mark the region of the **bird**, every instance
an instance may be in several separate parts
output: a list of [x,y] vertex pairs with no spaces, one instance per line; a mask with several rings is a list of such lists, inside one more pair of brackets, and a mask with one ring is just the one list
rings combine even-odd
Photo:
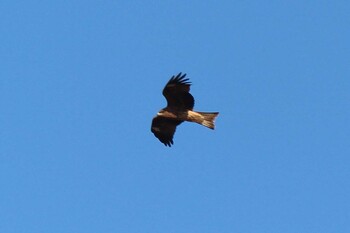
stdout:
[[170,147],[174,144],[173,139],[176,129],[176,127],[185,121],[190,122],[194,122],[204,126],[213,130],[215,127],[214,122],[216,117],[218,116],[219,112],[199,112],[193,110],[195,100],[193,96],[189,93],[191,84],[192,84],[186,76],[186,73],[182,74],[182,71],[178,74],[172,76],[165,86],[162,92],[167,101],[167,106],[159,111],[152,121],[151,127],[151,131],[159,141],[165,145]]

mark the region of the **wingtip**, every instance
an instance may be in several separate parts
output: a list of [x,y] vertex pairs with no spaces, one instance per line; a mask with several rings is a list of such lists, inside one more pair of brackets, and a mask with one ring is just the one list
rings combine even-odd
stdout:
[[176,75],[173,75],[169,81],[168,80],[168,84],[175,82],[185,85],[189,85],[193,84],[189,81],[189,78],[186,78],[186,75],[188,74],[184,73],[181,72]]
[[166,142],[164,142],[164,145],[167,147],[171,147],[173,144],[173,140]]

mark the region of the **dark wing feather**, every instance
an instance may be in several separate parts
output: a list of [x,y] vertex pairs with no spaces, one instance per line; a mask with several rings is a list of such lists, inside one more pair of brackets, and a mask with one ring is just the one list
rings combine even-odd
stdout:
[[191,83],[188,78],[185,78],[186,74],[179,73],[177,76],[172,76],[171,78],[166,85],[163,90],[163,94],[167,100],[167,107],[174,107],[180,109],[187,109],[192,110],[194,106],[194,100],[193,96],[189,93],[190,89]]
[[171,147],[173,143],[173,137],[175,133],[177,125],[181,124],[184,121],[179,121],[172,119],[157,116],[153,118],[152,123],[151,130],[158,139],[167,146]]

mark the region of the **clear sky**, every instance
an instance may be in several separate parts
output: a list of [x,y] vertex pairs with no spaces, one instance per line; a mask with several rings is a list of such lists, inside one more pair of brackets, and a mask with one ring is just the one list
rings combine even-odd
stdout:
[[[97,232],[208,233],[294,233],[350,232],[350,1],[111,1],[22,1],[6,0],[0,2],[0,105],[0,233],[93,233]],[[184,71],[193,83],[191,91],[196,100],[195,110],[204,111],[220,111],[214,132],[197,124],[183,123],[176,131],[173,147],[169,148],[160,143],[149,130],[152,118],[166,103],[161,91],[170,77]]]

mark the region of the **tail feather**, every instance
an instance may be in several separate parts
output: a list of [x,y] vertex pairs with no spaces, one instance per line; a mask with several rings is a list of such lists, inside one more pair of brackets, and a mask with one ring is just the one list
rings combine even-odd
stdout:
[[200,122],[199,123],[211,129],[214,129],[215,127],[215,118],[218,116],[219,112],[196,112],[199,113],[202,117],[202,121]]

